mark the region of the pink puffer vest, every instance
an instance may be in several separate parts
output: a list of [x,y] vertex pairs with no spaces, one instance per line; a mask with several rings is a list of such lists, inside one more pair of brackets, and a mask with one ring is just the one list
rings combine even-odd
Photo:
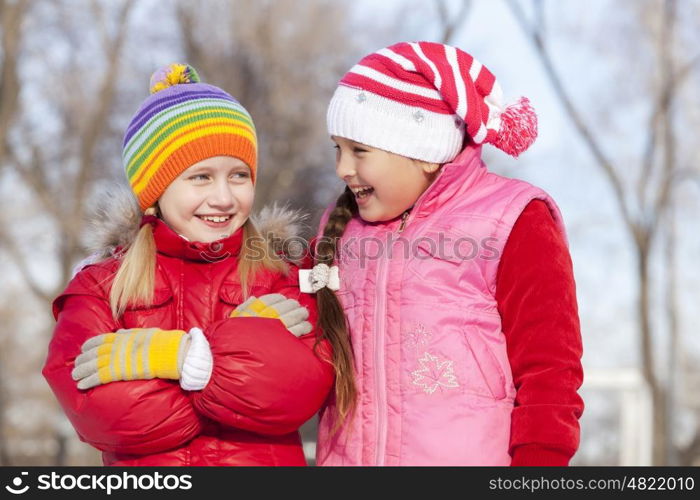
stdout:
[[545,200],[563,234],[564,230],[559,209],[545,192],[523,181],[508,179],[488,172],[480,158],[481,147],[468,147],[451,163],[443,166],[440,175],[416,203],[399,234],[401,219],[385,223],[367,223],[356,217],[348,224],[341,242],[339,260],[341,288],[337,293],[349,321],[359,395],[355,415],[334,434],[334,401],[321,413],[317,450],[318,465],[509,465],[510,422],[515,392],[495,296],[496,276],[500,258],[512,227],[526,205],[534,199]]

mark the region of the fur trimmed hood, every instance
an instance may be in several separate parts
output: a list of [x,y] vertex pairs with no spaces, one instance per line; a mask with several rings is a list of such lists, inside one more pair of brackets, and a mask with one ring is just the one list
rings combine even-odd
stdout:
[[[117,248],[130,245],[138,233],[143,215],[131,190],[127,186],[119,185],[101,196],[93,211],[89,223],[89,232],[87,246],[91,254],[91,261],[97,261],[111,257]],[[285,246],[282,242],[294,238],[300,238],[303,232],[308,215],[288,207],[274,204],[266,207],[250,217],[261,235],[267,238],[274,251],[282,252]]]

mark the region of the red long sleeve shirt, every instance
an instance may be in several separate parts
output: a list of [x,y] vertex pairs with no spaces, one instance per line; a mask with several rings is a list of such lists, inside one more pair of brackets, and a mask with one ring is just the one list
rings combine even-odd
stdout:
[[583,410],[583,402],[577,393],[584,377],[581,364],[582,347],[572,263],[564,237],[557,228],[546,204],[536,199],[528,205],[517,220],[505,246],[498,269],[496,296],[514,382],[517,391],[515,405],[512,415],[510,447],[513,466],[566,466],[579,446],[579,419]]

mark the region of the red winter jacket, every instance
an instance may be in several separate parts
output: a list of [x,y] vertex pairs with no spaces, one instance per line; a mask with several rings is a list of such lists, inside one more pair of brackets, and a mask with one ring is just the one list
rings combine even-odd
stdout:
[[[113,258],[86,267],[79,272],[53,304],[53,313],[57,321],[43,373],[81,439],[102,451],[105,465],[135,465],[154,466],[187,465],[306,465],[297,428],[316,413],[331,390],[334,378],[332,365],[320,358],[329,356],[330,348],[323,342],[315,353],[313,349],[318,330],[297,339],[279,320],[259,318],[228,318],[229,314],[243,299],[237,272],[238,256],[242,241],[242,230],[218,244],[208,245],[187,242],[161,221],[153,222],[157,253],[157,266],[154,304],[149,306],[128,308],[118,322],[113,319],[109,305],[109,290],[119,262]],[[208,385],[201,391],[187,392],[175,381],[157,379],[113,382],[84,391],[78,390],[70,375],[82,343],[92,336],[121,329],[140,327],[187,330],[200,326],[208,339],[213,353],[213,371]],[[296,267],[291,265],[288,277],[268,271],[260,272],[249,292],[255,296],[276,292],[295,299],[310,310],[310,323],[315,324],[317,316],[314,295],[299,293]]]

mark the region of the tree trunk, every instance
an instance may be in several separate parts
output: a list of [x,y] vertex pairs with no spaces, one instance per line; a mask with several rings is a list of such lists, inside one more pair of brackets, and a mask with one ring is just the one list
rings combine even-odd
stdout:
[[63,432],[59,431],[55,433],[55,438],[57,445],[56,455],[55,453],[53,465],[59,467],[66,466],[67,450],[67,437]]
[[654,415],[653,422],[653,438],[652,465],[658,466],[666,464],[667,444],[667,422],[666,395],[659,383],[655,373],[652,339],[652,330],[650,316],[650,273],[649,264],[650,241],[649,237],[638,240],[637,245],[639,256],[639,264],[638,271],[640,283],[640,292],[638,304],[638,316],[640,320],[640,327],[642,336],[641,349],[641,358],[643,375],[651,391]]
[[[9,453],[7,449],[7,444],[5,430],[5,413],[7,410],[7,398],[6,398],[4,381],[6,380],[2,375],[2,369],[0,372],[0,466],[8,466],[12,465]],[[0,369],[3,367],[0,364]]]

